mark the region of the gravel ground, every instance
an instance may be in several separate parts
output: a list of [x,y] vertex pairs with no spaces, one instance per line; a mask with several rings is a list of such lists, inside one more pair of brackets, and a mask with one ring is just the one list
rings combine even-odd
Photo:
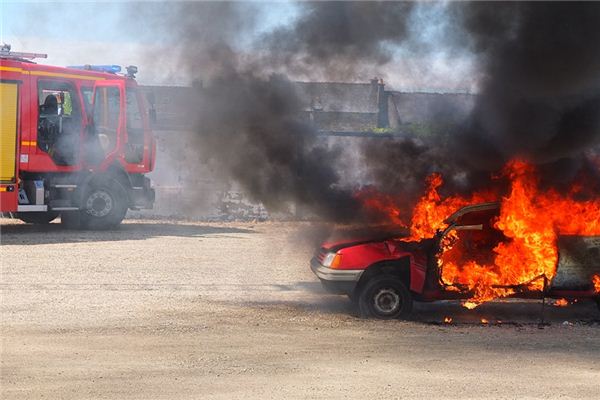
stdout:
[[[58,223],[42,228],[2,219],[1,238],[1,393],[3,399],[188,399],[211,398],[215,399],[446,398],[561,398],[598,399],[600,395],[600,314],[592,303],[580,303],[565,308],[547,307],[545,315],[550,325],[539,327],[540,303],[514,301],[490,303],[468,312],[452,301],[418,306],[413,321],[376,321],[359,319],[346,298],[325,293],[307,266],[320,232],[304,223],[237,223],[219,224],[129,220],[116,230],[103,232],[64,231]],[[451,326],[440,323],[446,315],[454,318]],[[491,325],[481,325],[480,318],[490,319]]]

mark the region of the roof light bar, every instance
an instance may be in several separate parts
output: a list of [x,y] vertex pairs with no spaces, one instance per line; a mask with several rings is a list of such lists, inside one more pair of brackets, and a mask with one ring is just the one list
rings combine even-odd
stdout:
[[93,65],[85,64],[87,65],[73,66],[67,66],[67,68],[77,69],[84,70],[109,73],[115,74],[120,72],[122,68],[118,65]]

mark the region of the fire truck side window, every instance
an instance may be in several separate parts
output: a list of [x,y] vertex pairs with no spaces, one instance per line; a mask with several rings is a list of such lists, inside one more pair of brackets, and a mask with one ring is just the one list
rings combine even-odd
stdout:
[[127,131],[127,141],[125,157],[127,162],[132,163],[141,163],[143,159],[144,129],[140,104],[139,105],[137,89],[131,88],[127,88],[126,95],[126,103],[127,117],[126,121]]
[[115,87],[99,87],[96,91],[94,101],[94,112],[93,119],[96,132],[102,148],[105,154],[112,152],[116,148],[120,114],[120,96],[119,89]]
[[58,81],[38,81],[38,88],[38,147],[49,155],[57,165],[75,165],[78,161],[82,119],[77,92],[71,83]]

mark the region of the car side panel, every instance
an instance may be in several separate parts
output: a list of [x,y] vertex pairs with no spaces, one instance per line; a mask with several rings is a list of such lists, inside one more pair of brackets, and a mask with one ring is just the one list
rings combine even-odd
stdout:
[[391,245],[386,242],[375,242],[344,248],[338,251],[341,256],[341,263],[337,269],[350,270],[364,270],[376,264],[387,261],[396,261],[408,257],[410,264],[410,290],[417,293],[421,293],[424,287],[427,267],[427,259],[426,255],[419,252],[414,253],[402,250],[400,247]]
[[393,260],[397,258],[391,254],[384,242],[373,242],[344,248],[336,252],[341,255],[341,261],[337,269],[352,270],[364,270],[374,263],[387,260]]

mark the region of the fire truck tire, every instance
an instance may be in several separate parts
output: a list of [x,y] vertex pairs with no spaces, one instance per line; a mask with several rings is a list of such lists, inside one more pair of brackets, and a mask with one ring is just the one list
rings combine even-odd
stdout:
[[59,213],[55,211],[48,211],[46,212],[38,212],[18,213],[17,215],[19,219],[26,223],[33,224],[48,224],[58,217]]
[[82,228],[98,230],[113,228],[120,224],[126,214],[128,208],[127,199],[127,193],[121,184],[114,180],[90,185],[86,191],[82,203],[80,213],[80,223]]
[[67,229],[79,229],[80,227],[80,215],[79,211],[65,211],[61,213],[61,225]]
[[411,314],[413,301],[411,293],[401,279],[395,276],[389,275],[377,275],[370,279],[363,287],[358,297],[358,303],[360,312],[362,317],[370,317],[380,319],[405,319]]

